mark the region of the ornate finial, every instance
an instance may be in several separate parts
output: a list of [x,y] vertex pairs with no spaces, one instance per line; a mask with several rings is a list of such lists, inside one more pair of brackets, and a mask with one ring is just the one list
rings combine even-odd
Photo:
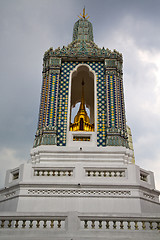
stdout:
[[[80,13],[80,16],[78,16],[80,19],[88,19],[89,18],[89,16],[87,17],[88,14],[85,14],[85,7],[83,8],[83,15]],[[81,17],[80,16],[81,16]],[[86,18],[87,17],[87,18]]]

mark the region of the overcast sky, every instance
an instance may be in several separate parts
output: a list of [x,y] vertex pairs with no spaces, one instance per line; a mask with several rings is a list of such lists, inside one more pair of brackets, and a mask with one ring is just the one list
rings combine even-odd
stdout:
[[67,45],[72,41],[72,32],[74,23],[78,20],[78,16],[82,11],[84,5],[93,25],[94,37],[94,41],[98,46],[117,50],[123,54],[124,64],[123,72],[124,76],[125,104],[126,108],[127,124],[131,127],[135,152],[136,164],[145,169],[153,171],[155,175],[156,186],[160,191],[160,79],[160,0],[46,0],[0,0],[0,167],[0,187],[4,186],[5,171],[9,168],[13,168],[26,161],[30,158],[29,154],[32,147],[37,126],[42,78],[42,61],[44,52],[51,47],[56,48],[60,46]]

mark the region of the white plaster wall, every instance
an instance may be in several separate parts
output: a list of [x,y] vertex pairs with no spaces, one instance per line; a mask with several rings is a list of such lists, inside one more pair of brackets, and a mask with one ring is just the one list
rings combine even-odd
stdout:
[[[148,177],[149,181],[147,182],[140,180],[140,173],[141,169],[137,166],[133,164],[108,165],[103,160],[100,163],[94,162],[73,161],[64,163],[56,161],[50,164],[48,163],[40,163],[36,164],[28,163],[20,166],[20,174],[18,179],[10,181],[10,175],[8,170],[5,189],[0,192],[0,206],[3,211],[8,211],[31,212],[29,211],[40,212],[43,208],[43,211],[50,212],[58,211],[59,212],[74,211],[90,213],[96,212],[101,213],[105,212],[110,213],[136,213],[149,212],[151,213],[160,212],[160,205],[158,201],[159,192],[154,189],[155,188],[153,180],[153,173],[146,171],[150,177]],[[72,169],[73,172],[71,176],[34,176],[34,169],[60,169],[68,171],[68,169]],[[99,171],[106,171],[110,170],[115,171],[119,171],[123,170],[125,174],[123,177],[104,177],[103,175],[100,177],[87,176],[85,172],[86,169],[93,169]]]

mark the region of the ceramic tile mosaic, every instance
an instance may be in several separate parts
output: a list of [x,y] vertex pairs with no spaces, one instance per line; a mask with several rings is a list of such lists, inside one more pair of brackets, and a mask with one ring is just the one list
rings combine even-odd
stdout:
[[[61,146],[65,146],[66,144],[67,119],[68,107],[68,98],[69,84],[69,80],[70,72],[80,63],[84,63],[82,62],[63,62],[61,68],[61,73],[59,81],[59,85],[58,104],[57,127],[57,145]],[[104,63],[100,62],[85,62],[85,64],[87,64],[95,71],[97,79],[97,146],[105,146],[105,140],[106,132],[105,128],[106,124],[106,92],[105,78],[104,69]]]
[[39,129],[45,126],[49,126],[48,125],[54,126],[56,124],[57,106],[57,102],[58,84],[58,74],[53,75],[52,73],[50,76],[45,76],[43,80],[42,91],[41,98],[41,102],[39,118],[39,123],[38,127]]

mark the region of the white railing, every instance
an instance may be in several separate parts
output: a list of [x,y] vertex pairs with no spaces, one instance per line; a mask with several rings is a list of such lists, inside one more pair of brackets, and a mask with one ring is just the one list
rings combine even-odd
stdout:
[[126,173],[125,175],[125,170],[101,170],[93,169],[95,170],[91,169],[86,169],[85,172],[87,177],[125,177]]
[[63,230],[72,231],[74,226],[77,231],[89,231],[87,230],[94,231],[118,231],[142,231],[149,232],[153,231],[158,233],[160,230],[160,217],[142,217],[110,216],[78,216],[77,213],[72,213],[67,216],[56,216],[48,215],[44,213],[40,215],[39,213],[35,215],[22,213],[9,214],[5,215],[4,213],[0,215],[0,232],[4,229],[37,229],[41,229]]
[[114,217],[108,218],[110,217],[98,218],[100,219],[92,217],[85,218],[87,217],[81,217],[81,229],[88,230],[86,229],[93,230],[133,230],[137,231],[138,230],[143,231],[147,230],[158,231],[160,230],[160,218],[143,218],[133,217],[135,218],[129,217],[124,217],[120,218],[118,217]]
[[18,216],[0,216],[0,229],[49,229],[60,230],[64,230],[65,228],[65,221],[66,217],[62,217],[44,216],[24,216],[20,216],[16,215]]
[[69,177],[73,176],[73,169],[34,169],[34,176],[48,176],[61,177],[65,176]]

